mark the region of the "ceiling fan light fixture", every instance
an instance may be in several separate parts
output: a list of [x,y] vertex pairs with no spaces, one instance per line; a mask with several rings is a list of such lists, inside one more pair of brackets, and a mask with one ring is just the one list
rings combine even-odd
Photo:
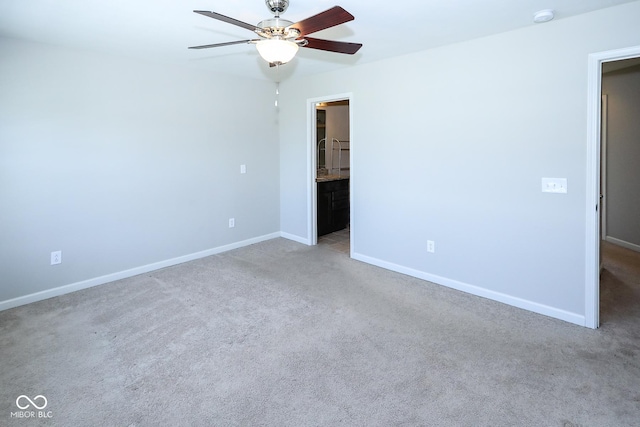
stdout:
[[285,64],[294,58],[299,48],[298,44],[294,42],[280,39],[269,39],[265,40],[261,40],[256,43],[256,47],[261,57],[266,61],[270,63],[281,64]]
[[261,38],[241,40],[189,47],[189,49],[205,49],[240,44],[255,44],[260,56],[272,67],[284,64],[292,60],[300,47],[336,53],[354,55],[363,45],[359,43],[355,43],[311,38],[305,36],[355,20],[354,16],[338,5],[302,20],[296,23],[283,19],[279,16],[288,6],[290,0],[265,0],[266,5],[276,15],[272,18],[264,20],[255,25],[244,22],[212,11],[194,10],[195,13],[249,30]]

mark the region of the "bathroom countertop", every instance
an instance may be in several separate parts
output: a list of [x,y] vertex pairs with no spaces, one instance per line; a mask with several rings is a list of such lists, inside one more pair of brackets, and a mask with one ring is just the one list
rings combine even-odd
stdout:
[[316,178],[316,182],[323,182],[340,180],[349,179],[349,176],[331,175],[321,175]]

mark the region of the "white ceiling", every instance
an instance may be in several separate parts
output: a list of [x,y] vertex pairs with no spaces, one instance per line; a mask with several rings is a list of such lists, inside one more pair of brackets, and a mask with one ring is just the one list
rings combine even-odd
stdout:
[[311,35],[312,37],[364,43],[363,48],[354,56],[331,53],[310,49],[301,49],[293,61],[277,69],[271,69],[258,55],[253,45],[245,44],[202,50],[187,50],[188,46],[199,45],[254,38],[255,34],[247,30],[197,14],[192,10],[211,10],[253,24],[271,16],[262,0],[1,0],[0,5],[0,36],[11,37],[143,59],[156,62],[184,64],[204,69],[255,78],[279,81],[291,76],[302,76],[417,51],[533,25],[533,13],[542,9],[555,9],[556,20],[591,11],[637,0],[395,0],[292,0],[283,18],[296,22],[338,4],[354,15],[356,20]]

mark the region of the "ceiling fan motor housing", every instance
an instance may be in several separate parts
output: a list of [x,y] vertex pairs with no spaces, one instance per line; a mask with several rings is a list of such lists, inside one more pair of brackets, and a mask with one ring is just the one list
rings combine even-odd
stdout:
[[265,3],[270,11],[277,17],[278,16],[286,11],[289,5],[289,0],[265,0]]
[[299,30],[290,27],[294,23],[277,17],[275,18],[265,20],[258,23],[256,33],[265,38],[272,39],[270,38],[283,39],[297,39],[300,35]]

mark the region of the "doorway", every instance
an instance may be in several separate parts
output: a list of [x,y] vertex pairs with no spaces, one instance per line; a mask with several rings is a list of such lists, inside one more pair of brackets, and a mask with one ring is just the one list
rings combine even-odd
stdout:
[[640,91],[640,57],[616,61],[602,63],[601,176],[601,239],[600,250],[601,254],[600,283],[600,317],[606,316],[606,321],[624,320],[640,307],[638,300],[630,297],[629,293],[640,285],[640,225],[638,221],[640,213],[640,171],[637,166],[640,156],[640,124],[636,120],[640,113],[640,99],[637,95]]
[[640,92],[640,57],[624,60],[602,63],[601,172],[601,228],[602,240],[640,253],[640,224],[636,221],[640,214],[640,200],[637,196],[640,192],[640,171],[637,166],[640,159],[640,123],[636,120],[640,113],[640,100],[637,96]]
[[602,169],[602,116],[603,112],[602,103],[602,76],[603,64],[640,57],[640,46],[628,48],[591,54],[588,59],[588,144],[587,158],[586,237],[585,312],[585,326],[595,329],[599,327],[600,321],[600,280],[601,258],[601,214],[602,204],[600,198],[602,181],[604,173]]
[[309,193],[308,207],[309,211],[308,229],[309,233],[309,240],[312,245],[321,244],[351,256],[353,250],[352,199],[352,166],[353,162],[352,123],[353,102],[351,93],[308,99],[308,113]]

